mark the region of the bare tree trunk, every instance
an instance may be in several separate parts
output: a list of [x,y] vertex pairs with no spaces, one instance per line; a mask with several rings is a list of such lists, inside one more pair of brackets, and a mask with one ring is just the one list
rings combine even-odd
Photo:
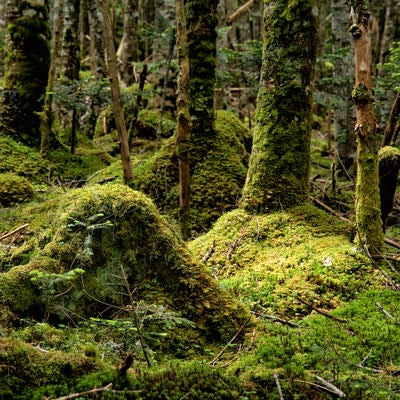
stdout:
[[138,5],[137,0],[124,0],[123,29],[123,34],[120,45],[117,52],[117,55],[121,62],[120,69],[119,67],[121,80],[128,86],[135,82],[135,78],[133,62],[137,61],[138,45],[138,36],[137,32],[138,26]]
[[103,22],[103,17],[101,12],[96,5],[96,1],[89,1],[89,13],[90,35],[90,68],[93,75],[95,76],[96,80],[100,81],[105,78],[105,68],[104,47],[103,36],[102,32]]
[[334,89],[334,94],[338,99],[338,103],[334,111],[334,130],[333,132],[335,144],[335,169],[341,174],[345,174],[351,177],[355,176],[356,164],[356,143],[355,136],[353,132],[355,113],[354,104],[351,97],[352,87],[352,82],[354,75],[354,66],[351,49],[352,45],[348,32],[342,28],[348,24],[348,15],[347,0],[331,0],[332,52],[335,54],[341,54],[342,56],[337,58],[333,72],[333,76],[335,84]]
[[104,41],[107,54],[107,66],[111,89],[112,99],[112,104],[115,122],[117,128],[120,145],[121,156],[125,183],[129,184],[133,176],[128,140],[128,136],[121,104],[120,92],[118,76],[118,71],[114,44],[114,40],[112,32],[112,22],[110,14],[110,8],[108,0],[97,0],[99,5],[101,8],[104,22],[103,27]]
[[357,173],[356,196],[356,216],[357,238],[358,245],[372,254],[379,252],[383,246],[383,234],[380,204],[377,147],[376,122],[373,110],[372,75],[372,63],[371,40],[369,30],[369,13],[368,2],[363,0],[353,0],[351,9],[352,23],[350,30],[354,40],[355,66],[355,84],[352,95],[356,105],[356,118],[355,133],[357,137]]
[[184,239],[188,239],[190,234],[190,164],[189,160],[190,146],[190,130],[191,126],[190,121],[188,89],[189,91],[189,77],[190,71],[187,47],[187,41],[186,20],[184,10],[184,0],[176,0],[177,36],[177,47],[179,67],[177,98],[177,120],[176,143],[176,149],[179,162],[179,189],[180,211],[180,221],[181,229]]

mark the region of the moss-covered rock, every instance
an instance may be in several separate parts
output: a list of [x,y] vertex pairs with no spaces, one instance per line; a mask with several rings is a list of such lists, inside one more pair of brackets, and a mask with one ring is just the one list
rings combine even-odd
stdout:
[[[130,288],[135,294],[135,299],[152,304],[161,304],[186,318],[195,322],[198,329],[214,339],[229,338],[245,317],[246,312],[223,290],[219,289],[204,267],[194,263],[189,251],[178,233],[162,218],[149,198],[122,185],[97,185],[92,187],[72,191],[58,200],[58,214],[51,214],[48,229],[31,240],[17,256],[22,259],[28,255],[30,262],[23,266],[15,267],[0,275],[2,283],[0,300],[3,310],[3,323],[12,323],[11,315],[17,318],[30,317],[54,320],[73,319],[75,315],[86,318],[93,317],[112,318],[115,307],[119,307],[122,315],[129,316],[129,301],[125,294],[128,290],[124,285],[123,273],[127,276]],[[79,279],[70,279],[70,272],[77,269],[85,271]],[[40,270],[43,274],[33,279],[32,270]],[[22,290],[29,291],[23,297],[19,297]],[[33,304],[36,311],[32,313]]]
[[[251,140],[247,128],[233,114],[220,110],[217,114],[216,127],[216,136],[210,144],[206,156],[194,166],[191,172],[191,209],[193,233],[206,231],[220,215],[236,207],[246,175],[248,158],[248,150]],[[134,176],[132,187],[147,193],[161,210],[174,218],[178,218],[179,202],[179,186],[178,164],[174,139],[171,139],[152,157],[145,161],[134,166]]]
[[31,185],[27,179],[23,177],[9,173],[0,173],[0,206],[6,207],[32,199],[33,195],[33,190]]

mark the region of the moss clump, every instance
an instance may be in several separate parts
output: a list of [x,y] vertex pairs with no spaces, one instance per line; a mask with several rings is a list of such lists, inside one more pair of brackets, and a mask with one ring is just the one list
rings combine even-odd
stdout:
[[27,179],[23,177],[9,173],[0,173],[0,206],[7,207],[32,199],[33,195],[33,190],[31,185]]
[[8,339],[0,338],[0,398],[13,398],[17,395],[24,399],[32,399],[35,392],[45,385],[58,385],[59,389],[67,389],[71,382],[82,376],[99,369],[100,363],[90,358],[75,354],[71,354],[54,351],[42,351],[34,346],[15,339]]
[[[195,322],[198,329],[214,339],[222,338],[227,339],[243,320],[246,313],[224,290],[220,290],[204,268],[194,263],[188,250],[177,232],[162,218],[149,198],[122,185],[99,185],[88,188],[72,191],[59,199],[57,213],[52,215],[46,231],[32,239],[25,249],[31,260],[26,266],[16,267],[1,276],[7,283],[3,288],[2,304],[8,307],[9,313],[13,313],[20,318],[30,316],[32,296],[23,296],[23,307],[17,298],[20,290],[13,291],[15,281],[20,278],[19,272],[34,269],[50,273],[61,274],[76,268],[85,270],[82,278],[68,283],[67,287],[62,285],[53,287],[54,291],[42,293],[41,304],[36,304],[40,299],[35,297],[35,310],[52,320],[61,320],[78,315],[86,318],[100,315],[104,318],[111,317],[113,307],[126,307],[126,298],[121,294],[122,276],[122,267],[137,298],[151,304],[162,304],[186,318]],[[41,284],[25,281],[28,287],[39,292]],[[19,253],[18,257],[22,260],[23,254]],[[57,295],[66,291],[64,296]]]
[[308,314],[310,310],[297,300],[298,296],[320,308],[329,310],[336,307],[343,301],[348,301],[364,288],[376,284],[381,281],[372,270],[370,262],[353,248],[353,244],[343,234],[348,228],[323,212],[310,205],[294,208],[289,213],[277,212],[266,215],[251,215],[242,210],[236,210],[222,216],[214,226],[212,230],[189,244],[194,255],[201,259],[213,244],[213,252],[206,262],[206,266],[219,281],[220,285],[231,290],[233,294],[251,307],[257,313],[279,314],[292,318]]
[[[248,130],[234,115],[220,110],[217,114],[216,127],[216,136],[209,144],[206,156],[194,166],[191,172],[191,212],[193,233],[206,231],[220,215],[236,207],[246,175],[250,137]],[[151,158],[134,166],[134,179],[131,187],[147,193],[161,210],[174,218],[178,218],[179,201],[179,190],[178,161],[175,151],[175,141],[171,139]],[[190,160],[199,156],[191,153]],[[196,148],[192,147],[195,153]]]

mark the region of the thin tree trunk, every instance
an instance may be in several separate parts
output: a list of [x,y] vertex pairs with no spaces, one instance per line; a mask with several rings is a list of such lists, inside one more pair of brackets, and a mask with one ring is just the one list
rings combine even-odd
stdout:
[[107,55],[107,66],[111,89],[113,111],[119,139],[124,178],[125,183],[129,184],[133,176],[128,140],[128,136],[121,104],[121,100],[118,76],[118,72],[112,29],[112,22],[110,14],[109,0],[97,0],[102,11],[104,23],[103,28],[104,39]]
[[189,160],[190,146],[190,127],[189,100],[188,95],[190,70],[187,45],[187,41],[186,20],[184,10],[184,0],[176,0],[177,36],[177,48],[179,67],[177,98],[177,120],[176,143],[176,150],[179,162],[179,192],[180,214],[180,223],[182,234],[184,239],[188,239],[190,234],[190,164]]
[[356,196],[356,215],[357,241],[359,246],[368,250],[371,254],[375,254],[381,250],[383,245],[383,234],[380,204],[377,148],[376,125],[373,109],[372,76],[372,63],[371,40],[369,30],[369,10],[367,1],[359,0],[353,0],[351,12],[353,23],[350,30],[354,40],[355,68],[355,84],[352,95],[356,105],[356,118],[355,133],[357,137],[357,173]]

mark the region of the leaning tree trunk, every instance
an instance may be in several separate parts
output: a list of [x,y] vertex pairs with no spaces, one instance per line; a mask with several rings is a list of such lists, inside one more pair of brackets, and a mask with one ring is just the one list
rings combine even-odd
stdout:
[[7,27],[6,38],[5,77],[3,96],[0,114],[1,123],[0,128],[4,133],[33,146],[39,146],[41,141],[40,132],[40,119],[38,115],[42,107],[47,82],[50,60],[49,42],[50,34],[48,22],[48,8],[45,2],[11,0],[7,1],[6,16]]
[[260,86],[259,88],[253,145],[246,182],[243,191],[242,206],[250,211],[263,212],[269,209],[286,208],[306,202],[309,194],[310,149],[311,123],[312,81],[316,57],[318,24],[315,12],[315,5],[313,0],[294,2],[287,0],[270,0],[266,6],[264,24],[265,33]]
[[179,189],[180,211],[180,220],[181,230],[184,238],[188,239],[190,232],[190,175],[189,150],[190,146],[190,122],[189,105],[188,90],[190,70],[187,49],[187,41],[186,20],[184,10],[184,0],[176,0],[177,38],[177,47],[179,66],[179,72],[177,86],[177,127],[176,136],[177,154],[179,162]]
[[353,0],[351,9],[352,23],[350,30],[354,40],[355,66],[355,84],[352,95],[356,105],[356,123],[354,131],[357,137],[357,172],[356,195],[356,217],[357,239],[358,245],[372,254],[379,252],[383,245],[383,233],[380,206],[379,187],[376,124],[373,109],[372,74],[371,69],[372,65],[371,40],[369,30],[369,20],[370,14],[367,1],[361,0]]
[[112,31],[112,22],[110,14],[109,0],[96,0],[102,11],[104,23],[103,28],[104,40],[107,56],[107,66],[111,89],[112,101],[112,105],[115,122],[117,128],[121,154],[124,180],[127,185],[132,180],[133,176],[128,140],[128,136],[123,113],[119,85],[118,72],[116,56]]

